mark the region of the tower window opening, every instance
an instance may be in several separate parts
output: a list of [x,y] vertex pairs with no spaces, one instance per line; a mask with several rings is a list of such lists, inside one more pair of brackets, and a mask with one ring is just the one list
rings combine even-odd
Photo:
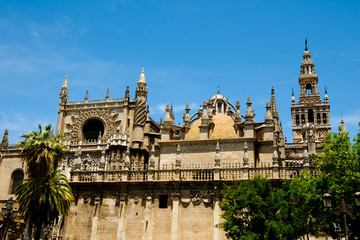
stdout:
[[312,94],[312,89],[311,84],[307,84],[306,87],[306,94]]
[[218,108],[217,111],[218,113],[222,113],[222,103],[218,102],[217,107]]
[[299,115],[296,115],[296,125],[299,125],[300,120],[299,119]]
[[321,121],[321,114],[319,113],[317,113],[317,123],[320,123]]
[[10,190],[10,194],[15,194],[16,190],[16,189],[22,182],[24,178],[24,174],[22,170],[17,170],[15,171],[14,171],[11,177],[11,183]]
[[314,114],[312,109],[309,109],[308,112],[308,122],[313,123],[314,123]]
[[327,118],[326,113],[323,113],[323,122],[324,124],[327,123]]
[[159,198],[159,208],[160,208],[164,209],[168,207],[168,195],[160,195]]
[[304,125],[305,121],[305,115],[303,113],[301,116],[301,121]]
[[309,66],[307,66],[307,73],[309,73]]

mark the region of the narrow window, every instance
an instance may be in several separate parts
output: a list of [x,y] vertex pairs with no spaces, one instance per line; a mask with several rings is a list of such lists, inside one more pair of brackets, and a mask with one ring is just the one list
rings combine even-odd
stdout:
[[10,195],[11,194],[15,194],[16,190],[16,189],[22,182],[24,178],[24,174],[22,170],[17,170],[12,174],[11,179]]
[[305,121],[305,115],[303,113],[301,116],[301,121],[304,125]]
[[168,195],[160,195],[159,198],[159,208],[160,208],[164,209],[168,207]]
[[299,121],[299,115],[296,115],[296,125],[300,125],[299,124],[300,119]]
[[311,84],[307,84],[306,87],[306,94],[312,94],[312,89]]
[[327,123],[327,118],[326,113],[323,113],[323,122],[324,124]]
[[319,113],[317,113],[317,123],[321,123],[321,114]]
[[222,105],[219,101],[217,105],[218,109],[218,113],[222,113]]
[[314,123],[314,116],[313,111],[314,110],[310,109],[308,111],[308,122],[313,123]]

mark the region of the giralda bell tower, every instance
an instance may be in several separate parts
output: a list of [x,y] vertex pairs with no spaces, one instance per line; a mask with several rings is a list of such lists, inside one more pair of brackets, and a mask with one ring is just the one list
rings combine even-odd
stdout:
[[321,100],[317,85],[318,81],[318,77],[315,71],[315,65],[311,59],[311,55],[307,47],[307,40],[305,40],[305,50],[303,54],[303,60],[300,69],[300,77],[297,79],[300,86],[300,94],[298,103],[296,103],[293,90],[291,100],[292,104],[291,109],[293,128],[293,137],[294,143],[309,140],[309,132],[316,141],[322,141],[327,133],[331,131],[330,116],[330,106],[326,87],[325,92],[324,101]]

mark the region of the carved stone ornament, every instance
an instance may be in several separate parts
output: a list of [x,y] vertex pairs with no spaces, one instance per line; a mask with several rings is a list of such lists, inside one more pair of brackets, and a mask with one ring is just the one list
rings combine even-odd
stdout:
[[202,195],[194,194],[196,195],[192,195],[191,198],[191,200],[194,205],[199,205],[202,201]]
[[137,204],[139,203],[140,199],[138,196],[135,196],[133,200],[134,203]]
[[80,140],[80,136],[82,136],[82,127],[83,125],[88,119],[95,118],[101,119],[104,124],[104,132],[103,139],[108,139],[115,131],[117,126],[115,125],[120,124],[120,121],[116,121],[116,119],[118,115],[117,113],[112,114],[110,110],[106,109],[94,109],[92,110],[80,110],[79,115],[77,116],[73,116],[72,119],[73,122],[72,127],[70,132],[72,141],[73,140]]

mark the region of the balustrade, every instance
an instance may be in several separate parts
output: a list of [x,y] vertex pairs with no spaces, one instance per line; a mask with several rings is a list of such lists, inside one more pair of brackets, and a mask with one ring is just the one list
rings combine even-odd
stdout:
[[[185,181],[214,181],[215,169],[212,169],[173,169],[151,170],[114,170],[82,171],[72,171],[70,174],[70,182],[116,182],[127,181],[134,182],[157,181],[172,181],[176,180]],[[250,179],[258,176],[269,179],[290,179],[299,174],[305,169],[301,166],[291,167],[286,167],[284,166],[275,168],[271,167],[249,168],[218,168],[215,170],[221,174],[219,180],[226,181],[234,181]],[[318,176],[319,172],[310,168],[310,174]]]

